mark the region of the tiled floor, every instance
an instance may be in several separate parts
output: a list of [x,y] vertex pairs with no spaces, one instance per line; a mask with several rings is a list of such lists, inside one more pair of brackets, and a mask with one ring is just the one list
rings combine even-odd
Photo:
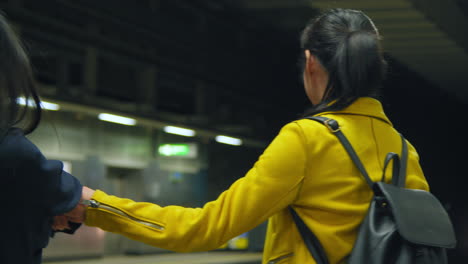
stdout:
[[207,252],[205,253],[187,253],[183,254],[177,253],[161,254],[137,256],[116,256],[78,260],[56,261],[45,261],[44,264],[261,264],[261,253],[243,252]]

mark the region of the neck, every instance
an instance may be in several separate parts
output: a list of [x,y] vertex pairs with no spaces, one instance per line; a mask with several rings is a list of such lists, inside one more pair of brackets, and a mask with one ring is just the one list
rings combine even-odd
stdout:
[[328,83],[328,74],[324,71],[317,71],[312,77],[310,81],[311,81],[311,87],[314,87],[314,104],[318,104],[322,101],[325,94]]

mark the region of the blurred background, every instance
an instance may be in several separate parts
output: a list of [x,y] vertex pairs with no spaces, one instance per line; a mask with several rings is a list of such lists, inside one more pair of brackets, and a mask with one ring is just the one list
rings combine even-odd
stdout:
[[[467,142],[465,128],[468,100],[468,2],[464,0],[143,0],[130,1],[117,0],[0,0],[0,8],[13,23],[29,51],[47,113],[41,127],[29,137],[49,158],[65,160],[66,169],[87,185],[119,196],[166,205],[172,204],[197,207],[215,198],[236,180],[245,174],[283,125],[300,117],[308,105],[300,80],[297,62],[299,51],[299,34],[306,22],[325,9],[335,7],[360,9],[371,17],[382,34],[385,53],[390,66],[383,101],[386,112],[394,124],[419,151],[421,163],[433,191],[447,208],[454,223],[459,243],[457,249],[449,251],[451,263],[466,263],[468,259],[468,210],[464,177],[468,177],[465,166]],[[52,240],[44,255],[45,262],[88,259],[85,263],[93,263],[108,258],[114,263],[137,263],[130,257],[141,257],[140,263],[155,263],[168,253],[94,228],[83,227],[73,236],[59,234]],[[260,263],[266,223],[234,239],[211,255],[185,255],[184,263]]]

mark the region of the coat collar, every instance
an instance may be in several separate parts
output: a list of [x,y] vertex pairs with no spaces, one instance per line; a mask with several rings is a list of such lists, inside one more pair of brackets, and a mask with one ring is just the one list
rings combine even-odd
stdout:
[[373,98],[367,97],[360,97],[354,102],[349,106],[343,110],[330,112],[325,112],[317,114],[317,116],[332,114],[336,115],[342,114],[359,115],[372,117],[377,118],[391,125],[392,125],[391,121],[388,118],[384,112],[381,102]]

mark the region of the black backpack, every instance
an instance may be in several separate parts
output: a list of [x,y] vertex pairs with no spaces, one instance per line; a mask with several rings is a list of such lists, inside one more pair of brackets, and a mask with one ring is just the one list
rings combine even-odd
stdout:
[[[384,171],[381,182],[372,182],[358,156],[347,139],[341,131],[337,121],[324,117],[310,117],[309,119],[317,121],[328,127],[331,132],[335,134],[374,193],[372,200],[366,216],[360,227],[357,238],[352,251],[345,263],[350,264],[444,264],[448,263],[446,250],[456,246],[456,240],[452,224],[448,215],[444,208],[435,196],[428,192],[421,190],[406,189],[405,186],[408,152],[406,140],[402,137],[402,149],[401,158],[395,153],[388,153],[385,159]],[[311,230],[305,224],[290,205],[289,209],[305,243],[312,256],[318,264],[329,264],[325,251],[319,241]],[[390,161],[393,161],[392,176],[392,184],[384,183],[385,170]]]

